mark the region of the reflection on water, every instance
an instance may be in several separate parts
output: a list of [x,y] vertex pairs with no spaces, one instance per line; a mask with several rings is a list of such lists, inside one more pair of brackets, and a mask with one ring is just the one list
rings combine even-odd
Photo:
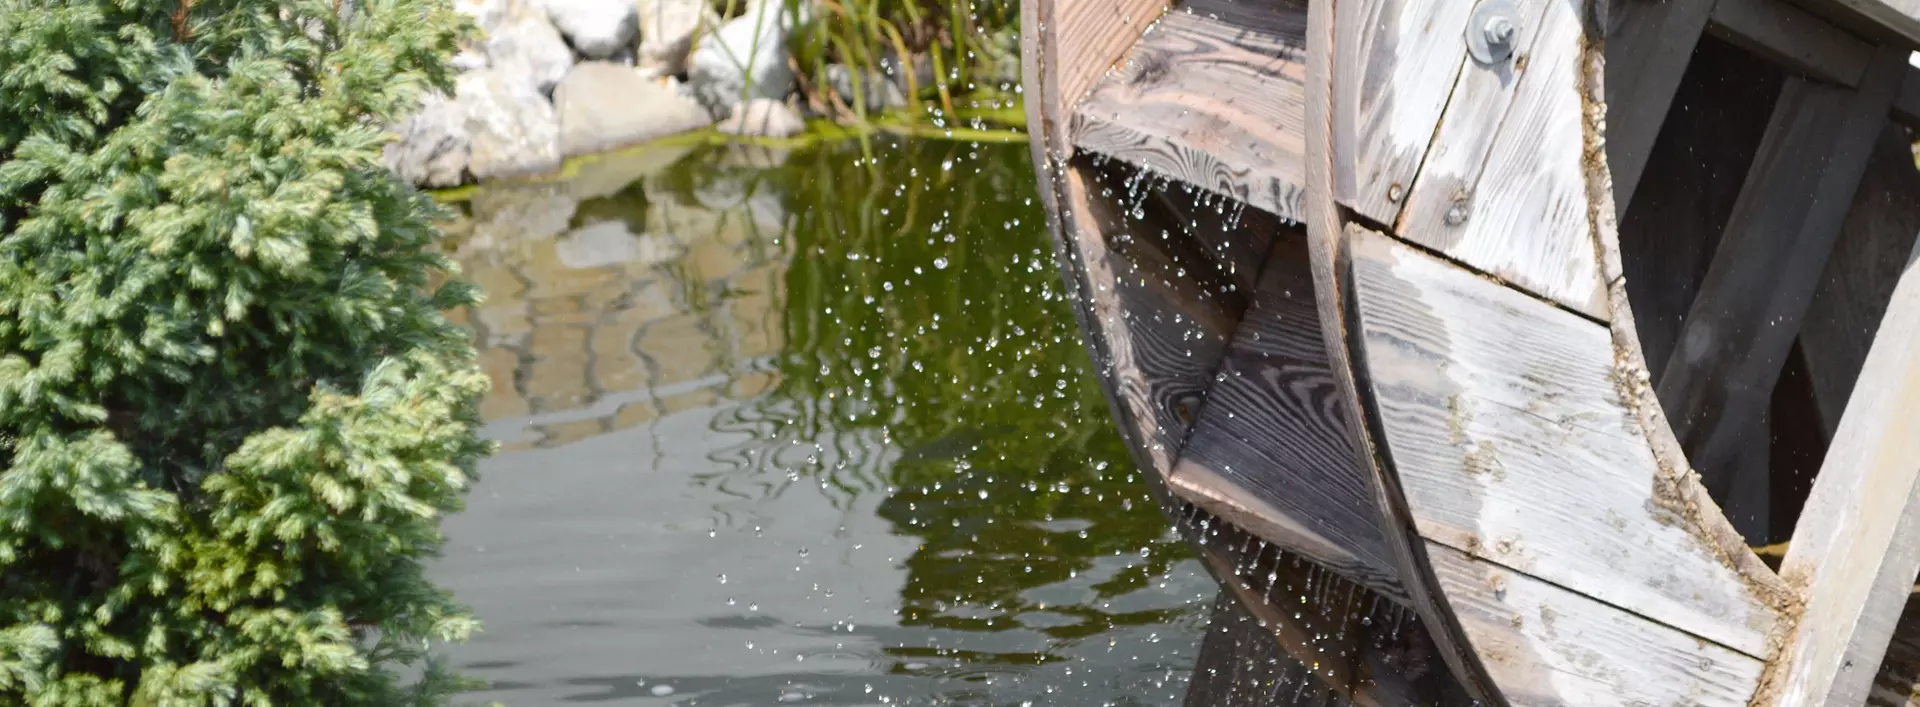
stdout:
[[929,142],[876,145],[868,161],[856,144],[777,154],[753,147],[640,151],[589,164],[570,182],[476,193],[447,244],[490,298],[465,316],[496,386],[483,408],[503,452],[487,463],[467,511],[448,520],[449,550],[434,572],[486,621],[486,633],[449,651],[453,665],[494,685],[474,698],[520,704],[758,705],[763,704],[1178,705],[1215,588],[1148,499],[1110,423],[1052,264],[1024,146]]

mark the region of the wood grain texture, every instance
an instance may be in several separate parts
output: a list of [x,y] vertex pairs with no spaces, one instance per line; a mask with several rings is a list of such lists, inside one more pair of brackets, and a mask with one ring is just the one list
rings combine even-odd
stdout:
[[1301,90],[1306,7],[1300,0],[1257,3],[1226,0],[1192,0],[1168,14],[1137,42],[1125,62],[1094,88],[1073,114],[1073,139],[1076,149],[1113,157],[1207,189],[1295,222],[1302,218],[1304,101]]
[[1244,295],[1230,291],[1227,277],[1209,269],[1211,258],[1163,218],[1134,218],[1129,212],[1135,204],[1147,206],[1148,190],[1129,188],[1127,180],[1140,178],[1117,167],[1100,170],[1083,158],[1070,165],[1064,174],[1063,209],[1071,214],[1074,229],[1067,234],[1079,281],[1073,292],[1090,307],[1083,335],[1097,339],[1095,367],[1110,395],[1116,420],[1157,480],[1169,474],[1246,303]]
[[1920,231],[1920,179],[1906,131],[1890,123],[1883,127],[1803,324],[1801,342],[1826,436],[1833,436],[1902,270],[1902,265]]
[[1313,287],[1304,234],[1289,234],[1279,240],[1202,408],[1168,484],[1176,494],[1281,547],[1305,556],[1399,601],[1407,600],[1381,527],[1383,523],[1367,485],[1366,470],[1354,455],[1345,404],[1332,378],[1313,296]]
[[1607,13],[1605,87],[1607,110],[1607,157],[1617,209],[1623,212],[1633,203],[1646,164],[1695,47],[1707,25],[1714,0],[1667,0],[1660,2],[1609,2]]
[[1910,594],[1883,659],[1876,674],[1866,702],[1867,707],[1920,707],[1920,597]]
[[1360,402],[1360,388],[1347,334],[1348,276],[1344,263],[1352,232],[1366,227],[1352,221],[1340,204],[1342,195],[1352,195],[1356,188],[1355,151],[1358,140],[1358,81],[1341,79],[1335,74],[1340,61],[1335,52],[1342,22],[1332,2],[1309,3],[1306,97],[1308,116],[1306,127],[1308,194],[1305,198],[1309,252],[1321,322],[1329,324],[1323,329],[1331,372],[1342,399],[1354,402],[1346,407],[1356,455],[1363,463],[1376,504],[1388,521],[1388,539],[1415,612],[1430,635],[1436,652],[1471,698],[1495,707],[1506,704],[1479,657],[1474,653],[1459,622],[1448,607],[1424,558],[1425,547],[1412,530],[1413,522],[1395,479],[1384,473],[1376,431]]
[[[1844,219],[1906,64],[1906,51],[1882,47],[1858,89],[1847,89],[1789,76],[1720,242],[1657,387],[1659,400],[1693,467],[1716,498],[1727,499],[1739,479],[1764,476],[1766,468],[1740,464],[1744,447],[1766,443],[1759,422]],[[1752,538],[1755,528],[1742,529]]]
[[1645,705],[1744,705],[1761,676],[1761,661],[1645,620],[1626,611],[1478,559],[1436,542],[1429,544],[1430,556],[1440,581],[1473,642],[1512,705],[1640,706]]
[[1604,327],[1382,237],[1369,237],[1351,243],[1357,334],[1364,340],[1365,367],[1392,466],[1423,537],[1748,655],[1761,657],[1775,615],[1718,556],[1654,499],[1657,468],[1650,447],[1620,396],[1610,333]]
[[1336,200],[1380,224],[1394,224],[1433,138],[1434,133],[1467,54],[1463,34],[1474,3],[1455,0],[1350,0],[1341,4],[1335,18],[1332,64],[1332,108],[1330,114],[1334,155],[1343,156],[1334,163],[1332,186]]
[[1716,0],[1711,13],[1709,30],[1718,36],[1781,66],[1827,82],[1849,87],[1857,85],[1864,73],[1873,50],[1873,45],[1784,0]]
[[1397,234],[1571,309],[1604,320],[1609,315],[1591,231],[1583,161],[1584,137],[1580,70],[1584,50],[1581,3],[1545,0],[1519,6],[1536,33],[1520,41],[1527,50],[1508,63],[1491,67],[1469,61],[1463,69],[1426,161],[1422,166]]
[[[1043,77],[1038,95],[1048,118],[1061,121],[1063,129],[1074,107],[1099,80],[1123,58],[1127,50],[1171,4],[1165,0],[1032,0],[1038,23],[1029,26],[1039,52],[1027,59],[1036,61],[1037,72]],[[1070,155],[1064,151],[1059,154],[1062,159]],[[1063,144],[1054,147],[1064,150],[1067,146]]]
[[1771,705],[1862,704],[1920,569],[1920,268],[1910,256],[1847,407],[1780,570],[1786,581],[1805,588],[1806,604],[1775,667],[1778,688]]

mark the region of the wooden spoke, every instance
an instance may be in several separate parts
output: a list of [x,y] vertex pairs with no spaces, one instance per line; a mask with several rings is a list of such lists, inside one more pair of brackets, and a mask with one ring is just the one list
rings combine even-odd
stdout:
[[1788,550],[1781,573],[1790,583],[1806,588],[1806,604],[1757,704],[1802,705],[1863,703],[1920,568],[1920,268],[1914,267],[1919,248],[1908,259],[1836,434]]
[[[1770,439],[1759,422],[1840,228],[1907,62],[1904,50],[1879,49],[1871,68],[1857,91],[1790,76],[1776,104],[1768,128],[1716,252],[1657,387],[1663,409],[1707,488],[1719,498],[1730,499],[1735,485],[1764,488],[1765,456],[1745,454]],[[1730,514],[1749,539],[1764,542],[1765,524],[1745,521],[1765,514],[1736,511]]]
[[1714,0],[1668,0],[1664,2],[1608,2],[1606,83],[1608,161],[1616,207],[1624,211],[1633,201],[1645,167],[1696,44],[1708,22]]

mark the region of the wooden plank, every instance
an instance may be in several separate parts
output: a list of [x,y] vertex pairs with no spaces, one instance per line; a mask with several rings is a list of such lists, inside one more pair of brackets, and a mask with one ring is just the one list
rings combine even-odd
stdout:
[[1092,90],[1074,113],[1073,139],[1076,149],[1107,155],[1210,190],[1293,221],[1302,219],[1300,200],[1304,187],[1304,98],[1301,92],[1306,5],[1302,0],[1256,3],[1221,0],[1192,0],[1167,15],[1140,39],[1125,62]]
[[[1739,463],[1744,448],[1767,441],[1759,422],[1850,204],[1906,63],[1905,51],[1882,47],[1857,91],[1789,76],[1720,243],[1656,389],[1659,400],[1693,467],[1714,497],[1726,500],[1739,479],[1759,479],[1766,467]],[[1749,524],[1742,529],[1751,541],[1764,534],[1764,529]]]
[[1349,156],[1335,163],[1332,184],[1335,199],[1380,224],[1393,224],[1432,141],[1434,132],[1467,54],[1463,34],[1474,3],[1455,0],[1350,0],[1342,4],[1335,18],[1332,66],[1332,127],[1333,155]]
[[1713,7],[1709,29],[1715,35],[1787,68],[1827,82],[1845,86],[1856,86],[1864,74],[1873,49],[1871,44],[1784,0],[1717,0]]
[[1838,6],[1857,14],[1873,24],[1891,31],[1906,39],[1910,43],[1920,43],[1920,0],[1817,0],[1817,4]]
[[1274,635],[1237,600],[1231,591],[1222,591],[1217,598],[1196,658],[1183,705],[1190,707],[1276,707],[1325,705],[1330,696],[1324,686],[1315,684],[1311,669],[1301,662],[1279,651]]
[[1644,705],[1745,705],[1763,670],[1759,660],[1645,620],[1630,612],[1554,586],[1530,576],[1481,561],[1444,544],[1429,543],[1429,557],[1455,611],[1511,705]]
[[1495,707],[1504,703],[1459,623],[1447,607],[1423,558],[1424,546],[1412,532],[1413,522],[1394,478],[1384,472],[1377,435],[1359,401],[1360,384],[1352,359],[1346,323],[1349,309],[1348,276],[1344,265],[1351,229],[1360,228],[1339,203],[1356,192],[1360,117],[1361,82],[1336,72],[1342,62],[1334,49],[1352,46],[1341,38],[1365,34],[1364,23],[1341,19],[1332,2],[1309,3],[1306,145],[1309,188],[1306,203],[1309,249],[1321,322],[1339,323],[1324,329],[1331,372],[1342,400],[1354,401],[1346,407],[1356,455],[1363,462],[1376,505],[1388,519],[1388,538],[1414,610],[1432,638],[1435,652],[1470,697]]
[[1656,458],[1621,393],[1609,329],[1381,236],[1366,235],[1350,243],[1357,332],[1365,354],[1365,371],[1393,469],[1422,537],[1748,655],[1763,656],[1774,614],[1706,540],[1689,531],[1686,521],[1658,499]]
[[[1034,28],[1039,52],[1025,58],[1035,64],[1044,77],[1037,96],[1049,110],[1048,118],[1064,122],[1071,114],[1072,108],[1125,54],[1127,50],[1171,4],[1165,0],[1033,0],[1038,10]],[[1056,149],[1064,149],[1068,145],[1058,144]]]
[[1643,171],[1697,42],[1707,25],[1714,0],[1667,0],[1663,2],[1607,2],[1605,93],[1607,105],[1607,155],[1617,211],[1624,212],[1633,202]]
[[1833,436],[1870,347],[1920,224],[1920,177],[1906,130],[1889,122],[1882,129],[1804,321],[1801,341],[1826,436]]
[[1609,315],[1587,208],[1581,78],[1583,19],[1577,3],[1539,1],[1520,4],[1524,53],[1495,67],[1471,62],[1462,70],[1435,140],[1435,147],[1420,170],[1405,212],[1395,231],[1401,236],[1575,310],[1604,321]]
[[1920,707],[1920,595],[1909,594],[1905,606],[1875,677],[1866,702],[1867,707]]
[[1200,412],[1168,484],[1176,494],[1269,541],[1325,565],[1401,602],[1406,596],[1360,461],[1354,457],[1347,414],[1333,379],[1315,305],[1304,234],[1290,234],[1279,241]]
[[1645,188],[1620,220],[1617,237],[1625,288],[1630,295],[1634,328],[1653,382],[1660,380],[1690,305],[1706,272],[1766,127],[1785,74],[1769,63],[1754,61],[1750,54],[1722,40],[1710,37],[1701,40],[1673,102],[1673,109],[1650,156],[1643,180]]
[[[1095,344],[1095,363],[1121,429],[1157,484],[1169,474],[1246,303],[1244,295],[1229,290],[1225,276],[1205,270],[1210,258],[1163,218],[1134,218],[1121,198],[1130,191],[1120,170],[1098,171],[1083,157],[1064,170],[1061,197],[1071,230],[1065,234],[1078,281],[1070,284],[1075,296],[1089,307],[1082,334]],[[1148,196],[1143,188],[1133,196],[1144,209]]]
[[1805,606],[1779,659],[1774,662],[1771,684],[1778,687],[1768,705],[1862,704],[1920,569],[1920,267],[1916,267],[1917,250],[1909,258],[1861,374],[1861,383],[1849,403],[1782,564],[1782,577],[1805,590]]

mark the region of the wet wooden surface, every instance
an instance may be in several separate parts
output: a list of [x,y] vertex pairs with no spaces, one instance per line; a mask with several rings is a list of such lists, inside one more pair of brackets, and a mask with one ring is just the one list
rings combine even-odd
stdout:
[[1276,544],[1309,557],[1401,602],[1406,598],[1360,461],[1354,456],[1344,403],[1332,378],[1314,300],[1304,234],[1295,231],[1278,238],[1253,301],[1231,343],[1169,482],[1175,493]]
[[1304,102],[1301,89],[1306,8],[1301,0],[1259,3],[1231,0],[1192,0],[1173,10],[1140,39],[1121,66],[1096,86],[1074,111],[1072,135],[1076,149],[1116,158],[1233,198],[1291,221],[1302,219],[1300,198],[1305,186],[1303,166]]

